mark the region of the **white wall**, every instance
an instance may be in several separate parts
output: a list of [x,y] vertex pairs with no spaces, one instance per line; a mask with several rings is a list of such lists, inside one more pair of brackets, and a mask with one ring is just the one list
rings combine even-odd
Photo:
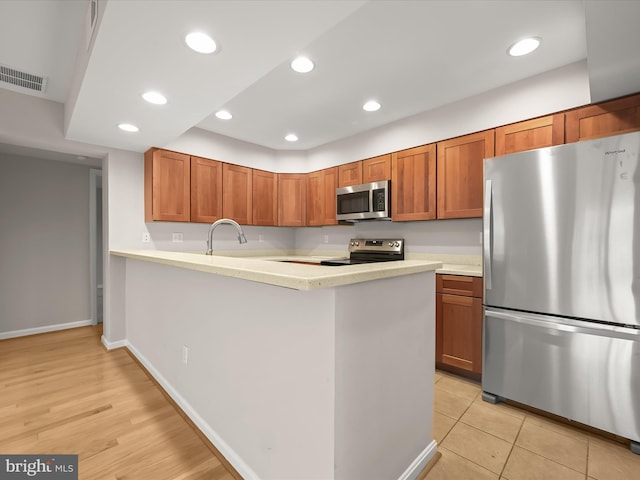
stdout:
[[[433,369],[434,357],[435,276],[433,271],[334,288],[300,291],[140,261],[126,259],[126,301],[127,339],[133,352],[245,478],[306,480],[397,478],[432,444]],[[370,301],[377,291],[389,292],[398,303]],[[183,362],[183,346],[188,347],[188,362]]]
[[[229,225],[220,225],[215,230],[213,236],[213,251],[236,251],[240,253],[258,250],[284,250],[293,248],[295,235],[294,230],[290,228],[254,226],[241,226],[247,240],[246,244],[239,244],[237,231]],[[146,224],[146,229],[150,232],[154,248],[161,250],[189,251],[202,252],[206,251],[206,244],[210,224],[187,224],[168,222],[155,222]],[[183,233],[183,243],[176,243],[172,241],[172,233]]]
[[434,142],[564,110],[590,103],[586,60],[571,65],[502,87],[486,93],[429,111],[334,143],[319,147],[308,152],[308,170],[312,171],[350,161],[354,161]]
[[585,60],[492,90],[486,93],[407,118],[366,132],[307,151],[292,150],[276,151],[219,135],[197,128],[192,128],[180,137],[159,147],[275,172],[304,173],[447,139],[573,108],[590,103],[590,97],[587,64]]
[[[300,291],[140,261],[127,260],[126,277],[128,295],[126,299],[127,337],[134,352],[202,429],[246,479],[333,479],[334,424],[333,419],[334,385],[334,289]],[[188,365],[182,362],[182,345],[189,347]]]
[[[343,286],[336,289],[335,338],[335,450],[336,480],[377,479],[397,479],[432,444],[433,377],[435,358],[435,276],[433,271]],[[377,301],[372,297],[383,292],[393,301]],[[417,477],[420,467],[411,478]]]
[[264,170],[277,172],[276,154],[273,150],[213,133],[194,127],[186,132],[178,138],[163,145],[154,145],[154,146],[193,155]]
[[81,165],[0,154],[0,334],[47,327],[90,321],[89,259],[89,167]]
[[[578,106],[589,102],[588,80],[585,62],[580,62],[490,92],[307,152],[294,151],[278,152],[217,135],[195,128],[167,144],[157,146],[277,172],[307,172],[505,124]],[[103,196],[105,248],[159,248],[189,250],[201,250],[207,227],[202,225],[143,223],[143,161],[142,154],[117,150],[66,140],[63,135],[64,105],[0,89],[0,103],[7,114],[0,116],[0,142],[54,151],[102,158],[105,184]],[[247,227],[250,244],[239,246],[232,233],[221,228],[214,238],[220,249],[270,249],[286,245],[307,249],[343,249],[353,232],[371,235],[400,236],[407,239],[408,251],[472,254],[479,254],[479,243],[475,242],[481,228],[478,220],[443,221],[389,224],[360,224],[355,227],[327,227],[319,229],[295,229]],[[124,265],[107,256],[105,267],[105,335],[111,342],[126,338],[124,323]],[[174,244],[170,241],[172,232],[183,232],[184,244]],[[152,243],[144,245],[141,240],[143,230],[151,233]],[[327,230],[330,243],[323,244],[324,235],[316,232]],[[266,241],[260,245],[255,240],[261,233]]]
[[[481,255],[481,245],[480,234],[482,226],[482,219],[456,219],[452,220],[424,221],[420,222],[385,222],[379,221],[358,223],[351,226],[333,226],[296,229],[295,238],[295,245],[297,249],[308,250],[346,250],[349,239],[359,237],[376,238],[404,238],[406,242],[406,253],[428,253],[462,255]],[[325,244],[325,236],[329,237]]]

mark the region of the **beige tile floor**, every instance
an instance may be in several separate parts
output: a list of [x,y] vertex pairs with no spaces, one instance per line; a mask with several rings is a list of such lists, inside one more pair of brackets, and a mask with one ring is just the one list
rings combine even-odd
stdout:
[[510,405],[501,404],[493,405],[482,401],[480,384],[441,372],[436,372],[433,433],[442,456],[426,477],[427,480],[499,480],[640,480],[640,455],[634,455],[626,446],[599,435],[576,428]]

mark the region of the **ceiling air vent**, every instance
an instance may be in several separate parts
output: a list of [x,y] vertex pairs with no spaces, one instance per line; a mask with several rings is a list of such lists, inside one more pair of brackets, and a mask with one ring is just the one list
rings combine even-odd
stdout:
[[0,82],[7,83],[16,86],[43,93],[46,88],[47,78],[42,76],[31,74],[14,69],[4,65],[0,65]]

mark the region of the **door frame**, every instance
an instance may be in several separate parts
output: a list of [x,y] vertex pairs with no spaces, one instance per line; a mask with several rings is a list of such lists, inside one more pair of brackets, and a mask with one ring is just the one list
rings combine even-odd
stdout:
[[89,250],[90,260],[89,264],[90,268],[90,307],[91,321],[94,326],[98,323],[98,317],[97,292],[98,286],[96,277],[97,271],[98,261],[103,262],[103,252],[98,252],[97,245],[97,204],[98,186],[101,190],[102,183],[102,169],[91,168],[89,171],[90,175],[89,189]]

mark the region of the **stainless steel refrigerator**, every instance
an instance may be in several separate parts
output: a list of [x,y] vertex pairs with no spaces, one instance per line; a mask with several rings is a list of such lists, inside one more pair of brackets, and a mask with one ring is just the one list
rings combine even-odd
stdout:
[[485,401],[509,399],[631,439],[631,449],[640,455],[640,134],[638,132],[486,159],[484,167],[485,182],[483,232],[483,249],[485,282],[482,389]]

